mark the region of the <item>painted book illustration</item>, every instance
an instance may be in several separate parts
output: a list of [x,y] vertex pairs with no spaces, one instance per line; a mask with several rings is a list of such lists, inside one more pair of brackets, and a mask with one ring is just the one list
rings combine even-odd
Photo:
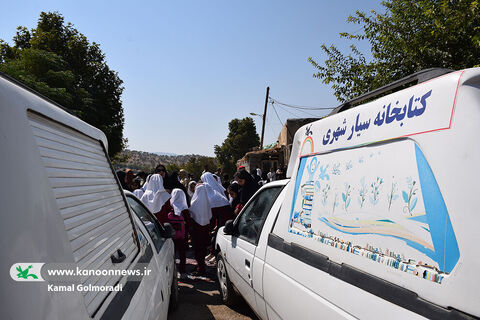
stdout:
[[[453,230],[445,203],[433,173],[421,149],[412,140],[400,140],[394,142],[374,145],[320,155],[309,155],[300,159],[291,212],[289,232],[316,240],[327,245],[352,253],[414,275],[439,283],[451,272],[457,263],[460,255],[456,238]],[[333,168],[327,173],[324,168]],[[337,170],[341,167],[349,170]],[[324,178],[329,173],[329,180]]]

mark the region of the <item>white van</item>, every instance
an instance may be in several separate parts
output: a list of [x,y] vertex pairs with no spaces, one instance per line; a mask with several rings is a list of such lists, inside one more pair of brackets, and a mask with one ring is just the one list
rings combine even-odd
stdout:
[[[413,75],[340,106],[327,117],[299,129],[296,133],[287,175],[292,180],[282,189],[280,184],[268,184],[257,192],[234,222],[228,223],[217,235],[218,272],[224,300],[231,303],[235,293],[240,293],[262,319],[382,319],[467,319],[480,317],[479,271],[480,259],[477,248],[480,241],[476,199],[479,195],[480,144],[475,143],[476,130],[480,123],[480,68],[452,72],[429,70]],[[265,193],[278,188],[270,197]],[[398,91],[378,97],[399,87]],[[418,84],[406,88],[412,81]],[[356,106],[366,99],[371,101]]]
[[[3,170],[0,197],[2,223],[0,227],[0,243],[2,247],[0,262],[1,277],[0,292],[1,302],[0,319],[153,319],[166,318],[170,296],[176,297],[174,254],[171,232],[158,225],[147,230],[144,220],[133,215],[106,153],[107,143],[105,135],[99,130],[71,115],[53,102],[6,76],[0,74],[0,166]],[[70,283],[72,279],[52,276],[48,270],[78,270],[80,274],[73,274],[75,282]],[[143,273],[138,274],[123,272],[138,270]],[[140,210],[129,200],[133,210]]]

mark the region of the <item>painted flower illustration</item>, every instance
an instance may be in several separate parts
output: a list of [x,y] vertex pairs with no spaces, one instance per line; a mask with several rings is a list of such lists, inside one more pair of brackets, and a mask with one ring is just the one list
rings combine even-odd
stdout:
[[418,189],[416,186],[416,181],[414,180],[410,177],[406,178],[408,190],[406,191],[402,191],[402,195],[403,199],[406,204],[404,208],[404,212],[408,211],[411,216],[413,210],[416,206],[418,198],[416,197],[416,193]]
[[367,191],[368,193],[367,187],[365,183],[365,177],[362,177],[360,181],[361,182],[361,186],[359,190],[359,193],[358,202],[360,206],[360,208],[363,208],[364,203],[367,196]]
[[392,203],[397,199],[398,199],[399,195],[397,194],[396,193],[398,189],[397,187],[397,183],[395,182],[394,177],[392,177],[392,181],[391,190],[389,194],[387,196],[388,201],[389,205],[389,211]]
[[348,208],[350,204],[351,200],[351,187],[349,184],[345,183],[345,192],[342,192],[342,198],[345,210],[348,212]]
[[324,207],[325,206],[326,206],[329,194],[329,192],[331,188],[329,184],[326,184],[324,188],[321,191],[321,201]]
[[374,206],[378,204],[379,200],[380,190],[380,188],[383,182],[383,179],[379,177],[377,177],[375,181],[372,183],[371,184],[371,192],[370,201]]
[[340,175],[341,173],[340,168],[339,170],[340,166],[340,163],[335,164],[333,165],[332,174],[335,175]]
[[334,199],[332,209],[332,217],[334,214],[335,208],[338,207],[339,204],[338,199],[338,193],[336,193]]
[[346,170],[350,170],[353,166],[351,159],[350,161],[346,163],[345,168],[346,166]]

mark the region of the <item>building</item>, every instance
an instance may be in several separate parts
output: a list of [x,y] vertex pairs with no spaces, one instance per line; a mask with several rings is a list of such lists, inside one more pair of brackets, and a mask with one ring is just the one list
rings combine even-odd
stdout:
[[246,153],[244,157],[237,161],[237,166],[243,166],[250,172],[258,167],[265,173],[269,171],[273,167],[275,171],[279,168],[284,168],[288,163],[290,157],[294,135],[299,128],[306,124],[319,120],[319,118],[297,118],[293,119],[287,119],[279,135],[275,146],[267,149],[251,151]]

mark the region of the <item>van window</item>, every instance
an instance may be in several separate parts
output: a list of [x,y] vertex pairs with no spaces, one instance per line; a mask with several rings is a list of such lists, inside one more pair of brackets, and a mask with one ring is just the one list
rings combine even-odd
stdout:
[[162,235],[158,221],[152,216],[142,204],[140,204],[138,200],[131,196],[127,196],[127,201],[134,212],[139,218],[142,222],[147,230],[154,244],[158,254],[159,253],[164,243],[164,239]]
[[259,236],[266,218],[270,210],[281,191],[284,186],[280,186],[276,187],[266,188],[256,195],[243,211],[238,220],[237,226],[240,237],[254,244],[257,244]]
[[412,139],[402,139],[352,149],[301,157],[296,179],[288,228],[290,233],[307,238],[317,246],[325,245],[383,264],[387,268],[394,268],[415,276],[439,283],[450,273],[457,263],[460,255],[458,245],[446,206],[433,172],[420,148]]

